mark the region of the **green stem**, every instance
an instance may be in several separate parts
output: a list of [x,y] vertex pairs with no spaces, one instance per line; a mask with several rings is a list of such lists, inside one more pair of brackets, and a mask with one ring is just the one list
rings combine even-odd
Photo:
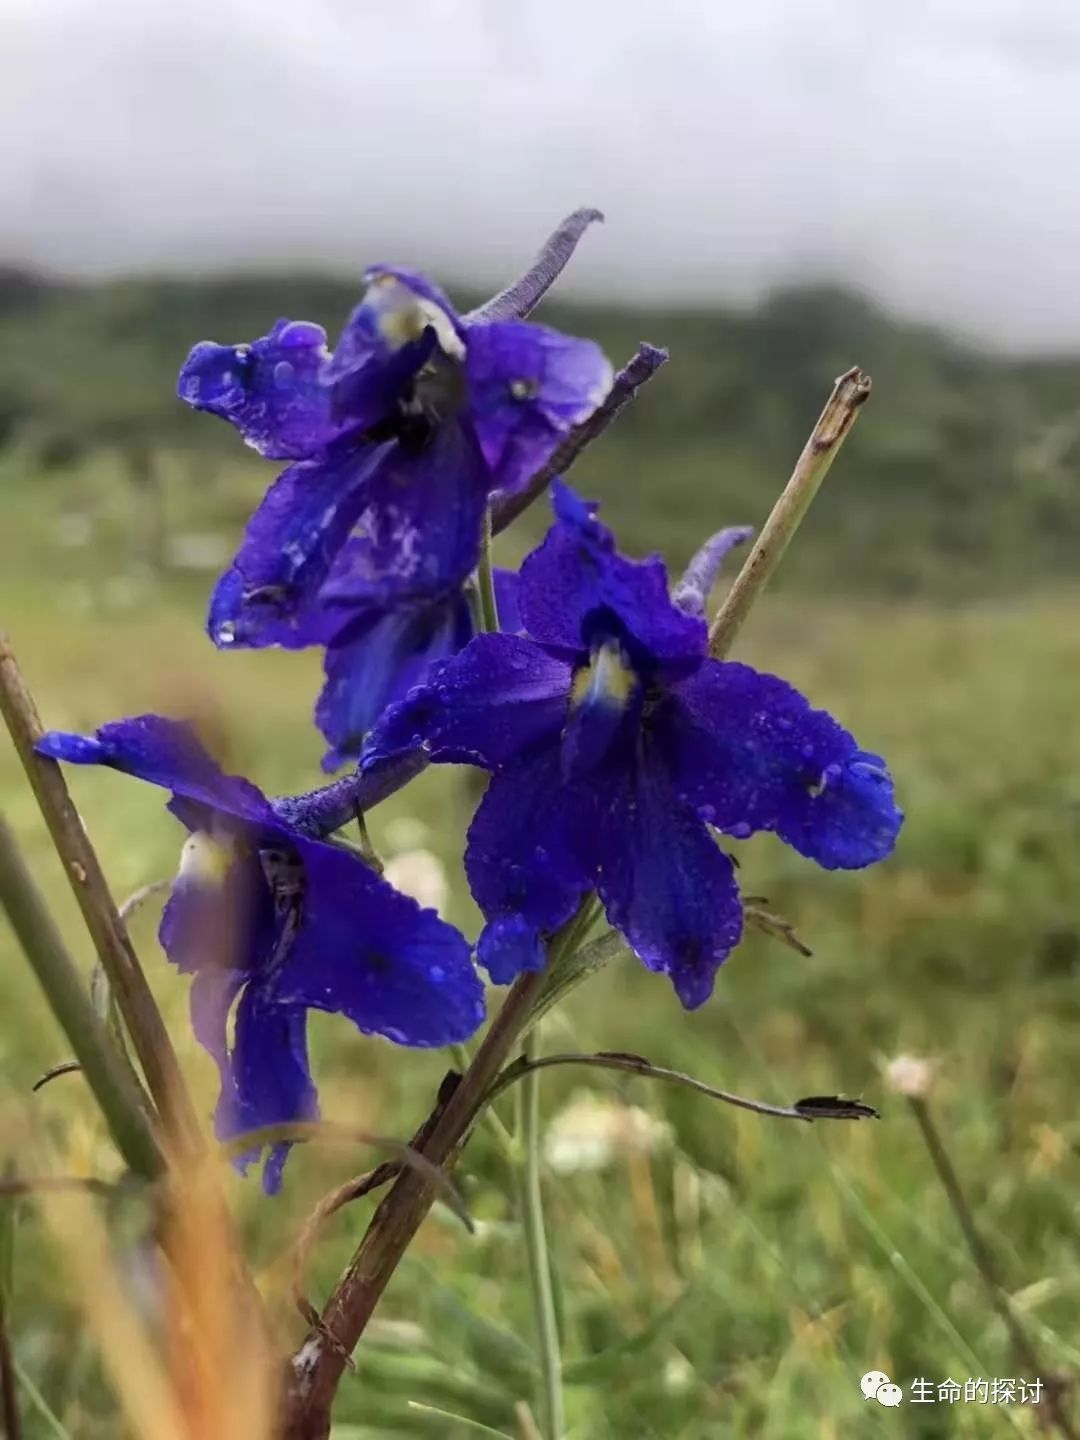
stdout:
[[[431,1207],[434,1193],[428,1180],[414,1169],[406,1169],[377,1209],[365,1235],[316,1325],[290,1361],[281,1413],[281,1430],[295,1440],[323,1440],[330,1434],[330,1407],[344,1368],[397,1266]],[[544,972],[532,971],[519,976],[481,1042],[469,1066],[443,1104],[432,1113],[414,1144],[428,1161],[449,1171],[486,1104],[487,1094],[511,1053],[533,1022],[535,1005],[544,987]],[[558,962],[591,913],[588,899],[548,946],[548,965]]]
[[[0,1200],[0,1404],[6,1440],[22,1440],[23,1433],[16,1386],[15,1364],[11,1340],[11,1323],[16,1213],[14,1196],[3,1196]],[[10,1182],[10,1165],[5,1167],[4,1178]]]
[[[512,1160],[516,1157],[517,1149],[514,1137],[490,1103],[481,1114],[482,1123],[486,1124],[492,1133],[504,1157],[508,1160]],[[449,1046],[458,1070],[464,1074],[473,1062],[468,1049],[462,1042]]]
[[495,594],[492,561],[492,526],[490,506],[485,512],[481,549],[476,578],[480,624],[476,628],[487,633],[493,633],[499,630],[497,604]]
[[0,905],[5,910],[16,935],[75,1054],[114,1139],[127,1165],[136,1173],[151,1180],[162,1172],[162,1157],[137,1091],[127,1078],[118,1057],[86,991],[83,980],[20,853],[11,830],[0,815]]
[[0,710],[41,811],[129,1033],[168,1140],[186,1154],[202,1154],[203,1141],[170,1037],[107,885],[102,868],[56,762],[37,754],[34,747],[43,734],[41,719],[6,636],[0,632]]
[[[544,1440],[562,1440],[565,1428],[560,1349],[543,1206],[540,1171],[539,1073],[531,1069],[522,1077],[517,1094],[518,1136],[522,1154],[518,1183],[529,1269],[531,1292],[544,1395]],[[538,1028],[534,1027],[525,1037],[522,1055],[525,1064],[535,1063],[537,1054]]]
[[[1039,1357],[1013,1306],[1009,1293],[998,1272],[996,1261],[978,1228],[944,1140],[934,1121],[927,1100],[909,1095],[908,1101],[931,1160],[957,1221],[972,1260],[986,1289],[990,1301],[1003,1323],[1016,1353],[1027,1369],[1037,1376],[1045,1374]],[[1046,1405],[1049,1420],[1067,1440],[1077,1440],[1077,1432],[1066,1410],[1063,1395],[1051,1380],[1046,1387]]]
[[376,849],[369,833],[364,812],[358,809],[356,813],[356,820],[360,838],[359,851],[365,863],[377,873],[381,875],[385,868],[383,862]]
[[855,367],[837,379],[832,392],[797,461],[790,480],[775,505],[757,541],[731,587],[710,628],[710,653],[718,659],[726,656],[749,611],[775,571],[832,464],[861,407],[871,393],[871,378]]

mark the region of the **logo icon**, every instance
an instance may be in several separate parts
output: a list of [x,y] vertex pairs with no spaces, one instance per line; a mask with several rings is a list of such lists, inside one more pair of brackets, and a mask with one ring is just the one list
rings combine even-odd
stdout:
[[891,1408],[899,1406],[903,1398],[903,1392],[900,1386],[891,1382],[887,1374],[880,1371],[869,1371],[861,1377],[860,1385],[864,1398],[877,1400],[879,1404]]

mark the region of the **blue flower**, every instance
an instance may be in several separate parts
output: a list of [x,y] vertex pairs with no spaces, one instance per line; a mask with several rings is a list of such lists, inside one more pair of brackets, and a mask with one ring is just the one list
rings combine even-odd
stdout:
[[471,763],[491,770],[492,779],[470,828],[466,866],[472,890],[487,920],[477,953],[498,984],[543,963],[542,937],[566,921],[589,890],[596,889],[613,924],[649,969],[668,973],[684,1006],[698,1007],[712,992],[716,970],[740,938],[744,918],[731,862],[708,828],[738,839],[767,829],[825,868],[861,868],[890,854],[902,820],[885,763],[784,681],[741,664],[709,658],[703,596],[720,554],[740,532],[726,532],[705,548],[672,602],[662,561],[657,556],[636,563],[620,555],[590,506],[559,484],[555,489],[556,524],[521,569],[519,603],[525,635],[478,635],[455,657],[433,668],[429,684],[385,712],[363,752],[365,770],[422,743],[434,761]]
[[[402,699],[426,678],[433,663],[456,654],[475,634],[471,610],[461,587],[443,598],[384,606],[352,560],[364,542],[353,540],[340,553],[330,577],[297,626],[297,640],[325,646],[325,684],[315,707],[315,721],[330,746],[322,765],[329,772],[359,755],[364,739],[386,707]],[[494,579],[501,629],[517,630],[517,575],[497,568]]]
[[208,630],[217,645],[299,644],[304,616],[350,536],[360,542],[365,572],[384,607],[442,600],[455,593],[478,559],[483,511],[492,492],[515,493],[549,459],[566,433],[595,409],[611,385],[611,368],[597,345],[516,320],[459,317],[441,291],[413,272],[378,265],[365,273],[367,289],[331,355],[320,326],[279,319],[269,334],[248,345],[196,344],[182,369],[177,392],[186,403],[228,419],[264,457],[290,461],[250,520],[240,551],[216,587],[210,608]]
[[[455,929],[388,885],[354,854],[341,847],[308,837],[286,821],[254,785],[220,771],[188,726],[152,714],[104,725],[91,737],[51,731],[37,744],[39,752],[68,762],[106,765],[171,790],[168,807],[189,831],[178,875],[159,927],[162,946],[173,964],[193,977],[190,999],[193,1031],[220,1068],[221,1090],[215,1117],[216,1133],[222,1141],[264,1126],[316,1118],[318,1109],[306,1051],[306,1013],[311,1008],[347,1015],[359,1029],[410,1046],[433,1047],[465,1040],[484,1018],[482,985],[471,962],[468,944]],[[288,1144],[272,1147],[262,1177],[268,1193],[278,1189]],[[234,1035],[230,1045],[227,1026],[235,1003]]]

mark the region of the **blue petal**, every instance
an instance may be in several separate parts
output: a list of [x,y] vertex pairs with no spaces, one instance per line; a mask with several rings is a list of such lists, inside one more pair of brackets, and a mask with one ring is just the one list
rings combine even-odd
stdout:
[[[437,348],[434,332],[427,329],[420,339],[386,355],[380,343],[372,343],[369,354],[364,355],[357,323],[358,310],[350,322],[335,357],[336,364],[327,367],[324,378],[331,388],[331,412],[336,422],[355,430],[375,435],[377,429],[392,428],[401,415],[400,403],[410,396],[415,378]],[[350,366],[336,380],[330,377],[346,365]],[[348,360],[337,357],[348,355]]]
[[707,660],[696,674],[676,684],[652,718],[657,740],[671,759],[679,789],[711,823],[739,838],[760,830],[771,830],[803,854],[827,868],[859,868],[884,858],[893,850],[903,815],[895,804],[891,779],[882,759],[861,750],[854,738],[824,711],[814,710],[803,696],[784,681],[741,664]]
[[522,625],[519,606],[519,575],[515,572],[495,566],[493,573],[494,588],[500,632],[513,634],[522,631]]
[[484,1019],[483,987],[472,964],[469,945],[456,929],[386,883],[355,856],[333,845],[298,838],[296,844],[305,868],[304,923],[274,983],[277,999],[346,1015],[362,1032],[379,1034],[404,1046],[435,1047],[466,1040]]
[[617,553],[612,534],[593,515],[595,507],[582,501],[558,482],[552,487],[557,518],[541,546],[525,559],[520,572],[519,604],[525,629],[536,640],[560,649],[581,652],[602,638],[617,638],[646,666],[660,665],[678,671],[695,665],[705,653],[708,636],[703,618],[685,614],[669,599],[666,568],[658,556],[635,562]]
[[498,917],[485,926],[478,940],[477,957],[494,984],[503,985],[510,984],[524,971],[534,971],[542,969],[546,963],[546,949],[538,929],[517,913]]
[[[210,834],[194,833],[185,844],[180,870],[162,914],[157,937],[166,955],[181,972],[230,971],[242,976],[256,973],[274,948],[275,920],[270,892],[256,855],[246,846],[236,846],[231,857]],[[202,847],[219,852],[211,868],[198,855]]]
[[[217,1138],[225,1141],[266,1126],[318,1120],[318,1098],[310,1074],[306,1036],[306,1012],[304,1007],[285,1005],[256,982],[246,987],[236,1008],[235,1039],[230,1058],[232,1087],[224,1086],[215,1119]],[[263,1173],[263,1188],[272,1195],[280,1188],[282,1168],[292,1143],[281,1143],[270,1147]],[[243,1170],[255,1155],[239,1157],[237,1164]]]
[[601,869],[598,890],[611,924],[622,932],[637,955],[651,970],[668,973],[684,1008],[697,1008],[712,994],[716,970],[741,938],[743,915],[731,860],[716,844],[703,823],[674,788],[661,759],[647,751],[636,769],[624,772],[601,833]]
[[613,368],[595,343],[570,337],[548,328],[516,321],[474,325],[467,330],[466,369],[471,417],[496,488],[509,493],[522,489],[550,458],[571,429],[594,412],[611,387]]
[[325,332],[318,325],[279,319],[269,334],[248,345],[227,346],[204,341],[193,348],[179,375],[178,396],[195,409],[213,413],[231,422],[254,449],[268,458],[301,459],[316,455],[340,433],[342,427],[331,418],[331,389],[321,377],[328,356]]
[[336,413],[347,414],[359,425],[372,425],[387,412],[438,347],[459,359],[463,351],[460,323],[444,294],[418,273],[377,265],[365,271],[366,293],[349,318],[325,370],[325,379],[334,386]]
[[333,358],[324,371],[324,381],[331,389],[331,414],[341,423],[362,431],[390,423],[400,413],[398,403],[408,398],[417,375],[435,352],[437,343],[434,331],[428,327],[418,337],[395,349],[389,346],[378,330],[378,317],[365,301],[354,311],[347,324]]
[[211,967],[195,972],[190,988],[189,1003],[193,1034],[217,1065],[224,1102],[219,1097],[218,1114],[232,1104],[231,1096],[234,1087],[229,1050],[228,1024],[231,1008],[247,977],[236,971]]
[[577,669],[574,676],[570,709],[562,740],[562,770],[568,779],[586,775],[621,748],[631,750],[642,713],[643,692],[640,678],[617,642],[606,641],[595,648],[588,662]]
[[487,470],[474,437],[465,425],[449,420],[437,426],[425,444],[417,446],[405,442],[395,443],[386,458],[368,475],[348,526],[356,529],[347,546],[338,551],[324,598],[328,601],[385,605],[410,600],[432,600],[456,592],[477,564],[488,480]]
[[507,982],[521,968],[536,968],[539,933],[550,932],[569,919],[592,884],[596,864],[592,852],[596,829],[593,795],[584,784],[566,785],[562,781],[558,746],[553,744],[536,748],[494,775],[470,826],[465,864],[472,893],[488,921],[497,923],[494,934],[482,936],[478,952],[481,962],[495,965],[492,977]]
[[[315,718],[321,732],[332,747],[323,762],[323,769],[332,770],[359,753],[364,738],[387,706],[403,699],[411,689],[426,679],[433,663],[457,653],[468,640],[472,629],[467,602],[461,594],[428,605],[362,613],[341,627],[325,650],[326,683],[316,705]],[[339,621],[350,612],[337,609]]]
[[396,754],[423,743],[434,760],[496,768],[545,739],[554,745],[565,719],[571,675],[570,667],[524,637],[497,633],[476,636],[457,656],[434,667],[427,683],[384,713],[364,746],[361,765],[365,770]]
[[276,817],[268,801],[256,787],[244,779],[224,774],[206,751],[190,725],[155,715],[144,715],[106,724],[89,737],[50,731],[39,740],[35,748],[42,754],[72,763],[102,764],[165,788],[209,808],[232,815],[257,825],[277,826]]
[[365,268],[363,278],[366,285],[382,293],[376,303],[386,306],[403,303],[401,299],[394,296],[391,280],[414,297],[426,302],[445,316],[455,334],[460,337],[465,332],[460,318],[444,291],[421,272],[405,268],[378,263]]
[[368,487],[374,475],[398,455],[393,440],[374,447],[343,440],[322,458],[293,465],[278,477],[249,521],[242,545],[231,566],[219,580],[212,597],[207,629],[215,644],[251,646],[306,643],[298,632],[301,621],[358,517],[368,503]]

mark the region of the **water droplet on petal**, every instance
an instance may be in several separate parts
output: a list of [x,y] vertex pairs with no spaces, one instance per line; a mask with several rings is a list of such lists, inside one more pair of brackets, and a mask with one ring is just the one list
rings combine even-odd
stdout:
[[727,831],[733,838],[740,839],[746,839],[750,837],[752,833],[752,828],[748,822],[738,822],[737,824],[727,827]]

